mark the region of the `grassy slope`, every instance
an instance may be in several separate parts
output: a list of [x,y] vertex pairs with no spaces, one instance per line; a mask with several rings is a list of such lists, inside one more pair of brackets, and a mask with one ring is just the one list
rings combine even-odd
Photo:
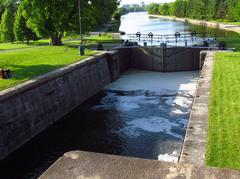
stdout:
[[[80,57],[79,54],[78,47],[80,42],[77,37],[67,37],[63,39],[65,41],[63,46],[58,47],[48,46],[49,42],[49,39],[43,39],[36,42],[31,42],[31,45],[29,46],[25,44],[17,43],[12,44],[10,43],[0,43],[0,68],[9,68],[12,72],[13,76],[14,77],[10,79],[0,80],[0,91],[10,87],[21,83],[34,77],[48,72],[64,66],[65,65],[78,61],[96,53],[92,51],[86,50],[86,56]],[[119,43],[120,40],[112,40],[112,34],[107,34],[100,37],[98,35],[86,37],[84,42],[87,48],[92,47],[96,47],[98,42],[109,43]]]
[[222,167],[236,169],[240,169],[240,94],[240,52],[236,52],[234,53],[217,53],[213,74],[212,84],[211,91],[211,98],[209,118],[208,144],[207,151],[207,156],[206,163],[211,166]]
[[[78,49],[74,48],[68,48],[64,46],[57,47],[43,46],[41,47],[33,48],[29,48],[21,50],[4,53],[0,53],[0,67],[9,68],[12,72],[13,76],[14,77],[10,79],[0,80],[0,90],[5,89],[30,79],[31,78],[50,71],[59,68],[63,66],[77,61],[81,59],[86,58],[86,56],[79,57]],[[87,51],[86,54],[88,56],[95,53],[91,51]]]

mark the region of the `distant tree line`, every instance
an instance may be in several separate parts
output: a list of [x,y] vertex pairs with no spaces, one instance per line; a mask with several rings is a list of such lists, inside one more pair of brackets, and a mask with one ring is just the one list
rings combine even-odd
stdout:
[[[51,38],[51,45],[62,45],[62,38],[65,33],[79,33],[79,25],[78,4],[78,0],[10,0],[0,0],[0,42],[7,42],[22,41],[27,43],[31,40],[36,40],[39,38],[47,37]],[[92,0],[90,5],[87,0],[81,0],[82,27],[84,32],[91,30],[104,24],[111,19],[113,14],[117,9],[119,2],[118,0]]]
[[118,9],[114,14],[114,19],[116,20],[120,20],[121,16],[126,14],[130,12],[139,12],[148,10],[146,8],[146,6],[142,6],[135,4],[136,5],[132,5],[128,7],[122,6],[124,7],[119,7]]
[[214,20],[221,20],[236,21],[240,21],[240,0],[176,0],[175,2],[169,3],[159,4],[153,3],[148,6],[148,10],[149,14],[169,15],[172,16],[181,17],[185,17],[197,19]]

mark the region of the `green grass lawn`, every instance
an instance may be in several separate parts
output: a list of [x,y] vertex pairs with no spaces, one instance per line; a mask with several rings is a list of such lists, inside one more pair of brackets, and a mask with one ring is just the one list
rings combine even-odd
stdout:
[[208,143],[207,150],[207,154],[206,161],[207,165],[211,166],[235,169],[240,169],[240,52],[228,53],[223,53],[219,52],[216,56],[214,67],[212,83],[211,90],[211,99],[209,117]]
[[240,26],[240,22],[238,21],[234,21],[236,22],[232,21],[224,20],[219,19],[221,20],[209,21],[211,22],[215,22],[228,25],[235,25]]
[[85,39],[86,39],[86,42],[95,42],[110,43],[114,43],[121,42],[121,40],[119,39],[113,39],[113,37],[112,33],[108,33],[104,34],[100,35],[102,36],[96,35],[87,36]]
[[[9,68],[14,76],[10,79],[0,80],[0,91],[16,85],[28,80],[32,78],[72,63],[85,58],[92,55],[96,54],[96,52],[90,50],[86,50],[86,56],[79,56],[79,52],[78,48],[80,41],[77,36],[72,38],[72,41],[70,37],[65,37],[63,40],[64,46],[48,46],[50,39],[42,39],[38,41],[33,42],[29,45],[18,43],[10,44],[12,43],[0,43],[0,68]],[[107,34],[100,37],[97,35],[93,36],[89,36],[85,38],[84,43],[87,49],[92,47],[96,47],[98,42],[108,43],[112,43],[121,42],[118,40],[112,40],[112,34]]]
[[[120,39],[113,39],[112,35],[111,33],[107,33],[105,34],[100,35],[102,36],[97,35],[93,35],[87,36],[84,37],[84,41],[83,41],[86,48],[95,49],[97,48],[97,44],[100,43],[102,43],[103,46],[106,50],[108,46],[113,46],[118,45],[122,42],[121,41]],[[78,38],[75,38],[69,41],[70,40],[63,42],[65,46],[72,47],[78,47],[80,42]]]
[[32,47],[32,45],[29,45],[21,43],[12,43],[14,44],[10,43],[0,43],[0,51],[4,50],[15,49],[20,49]]
[[41,46],[36,48],[29,48],[21,50],[4,53],[0,53],[0,67],[5,68],[9,68],[13,74],[13,78],[9,79],[0,80],[0,90],[2,90],[18,84],[30,79],[34,77],[48,72],[72,63],[85,58],[96,53],[92,51],[86,50],[86,56],[79,56],[78,48],[69,48],[65,46],[53,47],[55,46]]
[[42,40],[34,41],[30,41],[30,44],[28,45],[25,43],[20,42],[8,43],[0,43],[0,52],[3,51],[16,50],[20,49],[19,50],[27,48],[31,48],[37,46],[45,46],[49,45],[50,39],[40,39]]
[[235,48],[235,51],[240,52],[240,37],[230,37],[226,38],[219,38],[216,40],[221,41],[225,41],[228,48]]

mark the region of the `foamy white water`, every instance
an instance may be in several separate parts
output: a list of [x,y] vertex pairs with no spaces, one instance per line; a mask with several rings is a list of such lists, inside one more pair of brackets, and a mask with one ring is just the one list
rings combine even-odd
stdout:
[[173,151],[173,153],[169,154],[168,153],[164,154],[160,154],[158,157],[159,162],[160,161],[173,162],[177,163],[176,162],[178,161],[178,157],[179,155],[177,151]]
[[123,74],[119,79],[112,83],[111,83],[105,87],[106,90],[110,90],[133,91],[141,90],[157,92],[171,91],[184,92],[191,94],[194,94],[196,89],[196,85],[199,73],[197,71],[179,72],[164,73],[158,72],[147,71],[137,70],[132,70]]
[[169,135],[179,138],[180,138],[183,136],[172,131],[172,128],[175,127],[179,127],[179,129],[182,125],[180,121],[180,123],[172,122],[168,119],[162,117],[154,116],[149,116],[151,117],[137,119],[127,122],[127,127],[126,127],[121,130],[123,132],[130,137],[137,137],[141,134],[140,132],[141,130],[149,132],[156,133],[162,132]]

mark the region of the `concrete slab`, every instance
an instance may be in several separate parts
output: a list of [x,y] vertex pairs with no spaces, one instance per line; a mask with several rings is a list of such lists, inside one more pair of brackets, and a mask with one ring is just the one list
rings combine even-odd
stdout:
[[228,170],[224,170],[213,168],[199,167],[189,164],[179,164],[163,162],[142,159],[110,155],[78,151],[73,151],[67,153],[62,157],[39,178],[42,179],[98,179],[141,179],[159,179],[163,178],[172,179],[182,179],[180,178],[195,179],[209,178],[216,179],[214,178],[229,179],[236,179],[240,178],[240,172],[236,171]]

